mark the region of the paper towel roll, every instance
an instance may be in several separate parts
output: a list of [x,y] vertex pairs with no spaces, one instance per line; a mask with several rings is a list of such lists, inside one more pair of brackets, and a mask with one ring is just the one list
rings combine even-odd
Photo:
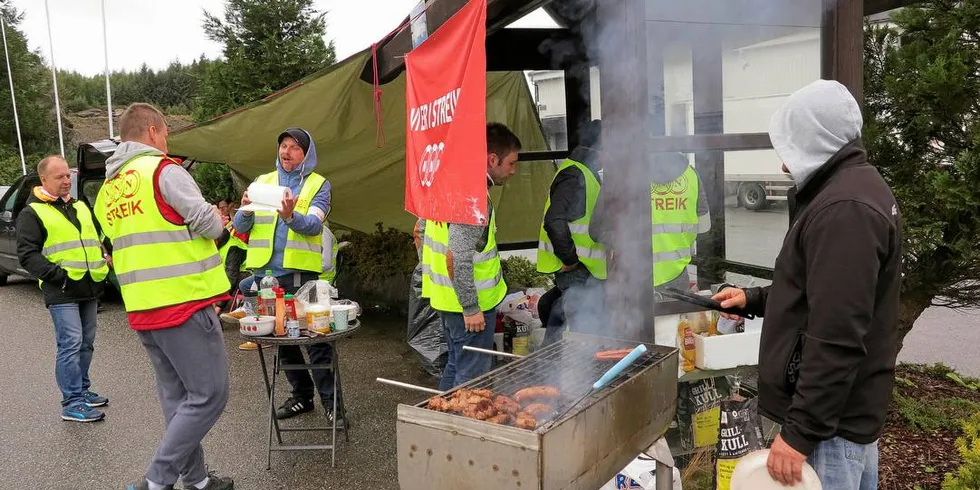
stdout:
[[270,208],[274,210],[281,210],[281,203],[284,198],[292,198],[291,190],[287,187],[259,183],[253,182],[248,189],[249,198],[256,207]]

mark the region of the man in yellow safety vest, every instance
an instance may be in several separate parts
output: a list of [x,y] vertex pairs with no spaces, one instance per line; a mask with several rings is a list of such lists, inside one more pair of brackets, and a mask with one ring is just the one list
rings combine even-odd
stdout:
[[[257,183],[289,187],[293,197],[283,199],[279,212],[248,211],[241,209],[235,214],[233,222],[235,229],[249,234],[246,267],[256,273],[242,281],[239,289],[247,290],[260,283],[262,278],[271,274],[287,293],[295,293],[305,282],[317,280],[323,271],[323,234],[331,200],[331,185],[325,178],[314,171],[318,164],[315,141],[306,130],[299,128],[288,128],[279,135],[275,170],[255,178]],[[314,390],[318,391],[328,422],[336,416],[338,426],[344,427],[342,398],[338,387],[337,408],[342,413],[334,414],[334,377],[331,371],[318,369],[313,372],[298,370],[287,370],[286,376],[292,388],[292,395],[277,409],[276,416],[281,420],[314,410]],[[334,352],[328,343],[310,345],[306,350],[312,364],[330,364]],[[305,364],[302,351],[299,346],[280,346],[281,361],[287,364]],[[247,190],[242,199],[243,208],[251,203]]]
[[[653,271],[651,275],[654,288],[666,287],[688,290],[692,287],[687,271],[692,258],[692,249],[698,234],[707,232],[710,228],[710,214],[706,196],[697,173],[683,153],[664,153],[651,158],[636,169],[635,173],[650,182],[650,212],[644,219],[649,220],[652,237]],[[611,210],[607,211],[607,197],[601,194],[595,208],[596,217],[591,224],[592,235],[607,243],[613,219],[627,219],[635,222],[638,217],[621,215],[613,216]]]
[[125,110],[120,119],[121,143],[106,163],[106,180],[100,190],[93,210],[112,246],[113,263],[131,329],[136,330],[155,371],[159,396],[166,422],[164,435],[144,476],[126,490],[154,490],[172,488],[179,478],[187,490],[232,490],[235,482],[208,471],[201,442],[222,414],[229,396],[228,365],[221,327],[213,305],[228,298],[229,287],[214,240],[222,234],[222,219],[216,207],[206,202],[191,175],[175,160],[166,155],[168,130],[164,116],[150,104],[134,103]]
[[[494,208],[488,197],[487,226],[442,223],[429,220],[424,223],[422,259],[423,269],[422,296],[429,298],[432,308],[440,313],[448,349],[448,357],[439,386],[441,390],[447,390],[488,372],[491,367],[491,357],[463,350],[466,345],[492,350],[496,320],[496,308],[506,295],[507,290],[496,245],[496,225]],[[487,186],[502,185],[516,172],[516,164],[521,145],[519,138],[501,123],[488,123],[487,128]]]
[[40,161],[37,169],[42,185],[34,188],[17,220],[17,251],[21,266],[39,280],[46,305],[53,320],[57,347],[55,378],[62,394],[61,416],[64,420],[82,422],[102,420],[105,414],[96,408],[107,404],[109,399],[90,391],[89,369],[92,359],[96,332],[97,302],[109,269],[107,256],[100,242],[101,231],[86,203],[71,198],[71,173],[67,163],[61,156],[49,156]]
[[579,331],[601,324],[603,301],[602,286],[606,278],[605,246],[592,238],[589,228],[601,187],[599,153],[600,121],[593,121],[581,129],[582,142],[557,168],[546,203],[540,231],[536,265],[538,272],[555,275],[555,287],[543,295],[539,302],[539,316],[546,327],[545,343],[549,344],[560,339],[562,329],[566,321]]

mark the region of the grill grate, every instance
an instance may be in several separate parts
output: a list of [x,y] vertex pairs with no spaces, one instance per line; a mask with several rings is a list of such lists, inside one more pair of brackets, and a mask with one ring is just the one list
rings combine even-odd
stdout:
[[[573,403],[591,390],[591,385],[616,363],[594,360],[594,354],[599,351],[632,348],[640,343],[587,335],[574,335],[541,349],[522,359],[514,361],[461,387],[469,389],[487,388],[495,393],[511,396],[520,389],[532,386],[546,385],[558,388],[561,394],[553,416],[563,412]],[[566,414],[564,418],[572,417],[604,396],[610,390],[618,386],[649,367],[659,363],[671,350],[647,343],[649,351],[629,366],[612,382],[602,389],[588,397]],[[539,428],[545,425],[551,419],[539,419]]]

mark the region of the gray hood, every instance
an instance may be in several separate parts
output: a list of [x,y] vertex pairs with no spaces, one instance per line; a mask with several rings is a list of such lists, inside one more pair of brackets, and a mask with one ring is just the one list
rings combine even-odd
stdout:
[[142,143],[133,141],[126,141],[118,145],[114,152],[106,161],[106,179],[113,178],[120,170],[125,163],[134,158],[141,155],[163,155],[164,153],[157,149]]
[[846,87],[836,81],[818,80],[793,93],[784,104],[771,118],[769,132],[774,149],[787,168],[798,187],[803,187],[810,177],[845,145],[861,137],[863,119],[858,104]]

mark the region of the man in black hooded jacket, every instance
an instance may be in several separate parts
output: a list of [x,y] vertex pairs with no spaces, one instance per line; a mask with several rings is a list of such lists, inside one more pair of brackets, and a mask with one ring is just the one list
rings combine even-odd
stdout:
[[783,425],[773,444],[767,466],[771,477],[785,484],[801,480],[802,462],[809,461],[826,489],[872,490],[877,489],[878,443],[891,397],[897,353],[899,300],[902,253],[901,218],[896,201],[885,180],[869,162],[861,140],[862,118],[858,104],[844,86],[836,82],[820,80],[794,93],[772,119],[769,131],[774,147],[797,186],[795,213],[775,264],[772,286],[764,288],[724,289],[714,297],[726,307],[740,307],[750,314],[764,315],[759,366],[759,408],[767,416]]

